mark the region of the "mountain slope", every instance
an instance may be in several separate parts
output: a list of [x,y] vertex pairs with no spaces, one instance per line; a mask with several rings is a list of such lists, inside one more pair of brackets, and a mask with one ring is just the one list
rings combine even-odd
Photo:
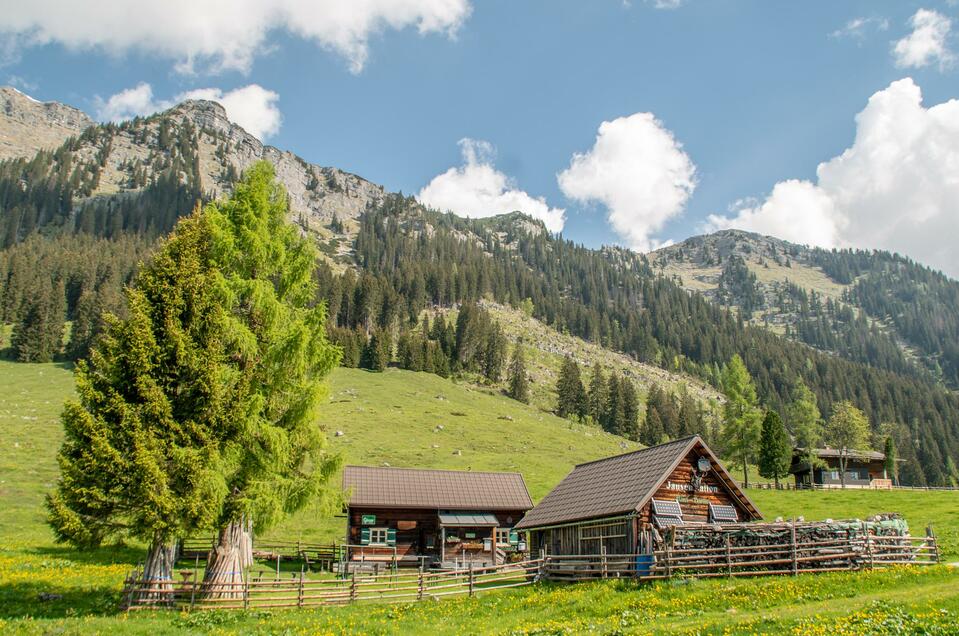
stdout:
[[743,231],[730,230],[692,238],[650,254],[652,265],[688,290],[700,292],[717,304],[735,308],[744,319],[823,350],[899,373],[929,374],[956,389],[959,383],[959,282],[898,255],[878,251],[817,249]]
[[[959,479],[959,397],[938,385],[933,372],[918,365],[885,328],[884,322],[827,302],[820,311],[782,328],[802,335],[802,341],[843,356],[825,353],[740,321],[740,316],[699,293],[690,293],[642,256],[622,248],[589,249],[548,233],[542,224],[518,214],[472,220],[428,210],[410,197],[385,194],[381,188],[339,170],[314,167],[291,154],[264,146],[228,121],[222,108],[209,102],[187,102],[155,116],[115,125],[92,126],[54,151],[0,163],[0,248],[1,321],[16,322],[38,290],[46,290],[73,320],[82,295],[99,294],[104,287],[118,288],[116,269],[131,270],[130,262],[110,263],[87,244],[86,257],[65,264],[63,257],[92,234],[116,242],[132,238],[149,243],[164,234],[198,201],[230,190],[240,169],[261,156],[273,162],[290,193],[292,219],[315,238],[326,259],[317,273],[318,298],[327,301],[331,326],[364,346],[371,331],[393,336],[416,325],[425,311],[487,300],[515,308],[531,303],[534,317],[555,332],[569,335],[675,376],[677,384],[691,377],[718,387],[722,366],[736,353],[745,359],[765,406],[783,410],[799,380],[812,387],[825,414],[839,401],[852,400],[868,414],[877,444],[892,434],[905,460],[904,482],[943,484]],[[722,272],[724,293],[760,308],[765,299],[745,262],[728,258]],[[855,257],[820,266],[833,278],[856,265]],[[55,239],[61,249],[44,249],[24,241],[30,237],[48,246]],[[436,351],[439,342],[430,334],[426,347]],[[135,254],[139,248],[129,244],[125,253]],[[802,293],[789,302],[802,304]]]
[[59,146],[70,137],[77,135],[95,122],[78,109],[55,102],[40,102],[11,87],[0,87],[0,160],[21,157],[31,157],[41,150],[51,150]]

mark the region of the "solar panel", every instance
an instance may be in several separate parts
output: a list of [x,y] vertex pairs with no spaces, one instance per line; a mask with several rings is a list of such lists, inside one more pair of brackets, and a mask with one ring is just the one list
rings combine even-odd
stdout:
[[671,501],[667,500],[659,500],[653,499],[652,501],[654,514],[658,516],[682,519],[682,511],[678,500]]
[[712,521],[720,523],[734,523],[738,522],[738,515],[736,509],[732,506],[728,505],[710,504],[709,507],[709,511]]
[[656,524],[658,528],[665,528],[675,526],[679,526],[684,525],[682,518],[677,517],[665,516],[658,516],[658,515],[654,517]]

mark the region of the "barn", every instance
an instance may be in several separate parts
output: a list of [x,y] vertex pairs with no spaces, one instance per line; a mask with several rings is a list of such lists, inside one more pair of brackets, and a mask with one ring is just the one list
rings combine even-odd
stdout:
[[348,494],[346,538],[348,563],[355,563],[451,568],[499,564],[524,550],[514,527],[533,506],[522,475],[518,473],[439,470],[386,467],[345,466],[342,485]]
[[530,552],[560,555],[619,554],[641,554],[651,552],[662,530],[673,525],[751,521],[761,519],[760,513],[699,436],[692,436],[625,454],[580,464],[514,527],[528,533]]

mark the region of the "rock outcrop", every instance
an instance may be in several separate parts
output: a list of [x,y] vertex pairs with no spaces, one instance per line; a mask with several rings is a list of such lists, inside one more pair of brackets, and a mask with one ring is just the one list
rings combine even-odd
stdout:
[[40,150],[51,150],[59,146],[70,137],[77,135],[84,129],[95,122],[79,109],[55,102],[40,102],[11,87],[0,87],[0,160],[4,159],[33,156]]

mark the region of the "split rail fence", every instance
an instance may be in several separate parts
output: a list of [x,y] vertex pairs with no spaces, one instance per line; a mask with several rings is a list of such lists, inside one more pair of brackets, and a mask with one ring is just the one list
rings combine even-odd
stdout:
[[491,567],[473,568],[449,571],[403,570],[388,574],[366,575],[354,570],[349,578],[308,579],[302,570],[285,579],[245,581],[241,583],[221,584],[208,591],[200,580],[143,580],[141,571],[134,571],[125,581],[123,604],[126,609],[176,609],[182,611],[213,609],[252,609],[312,607],[364,602],[409,602],[528,586],[542,579],[569,582],[609,578],[629,578],[652,580],[680,577],[692,578],[796,575],[804,573],[865,570],[901,565],[934,565],[941,560],[934,534],[923,537],[852,534],[836,538],[800,539],[792,531],[787,542],[746,546],[726,545],[721,547],[674,548],[669,545],[650,554],[544,555],[537,559]]
[[362,602],[407,602],[458,595],[474,595],[478,593],[530,585],[542,576],[544,564],[542,558],[498,566],[435,572],[422,569],[367,577],[354,571],[349,578],[308,580],[302,572],[288,579],[250,581],[230,584],[217,584],[214,591],[205,590],[202,581],[142,580],[142,572],[134,571],[125,582],[123,601],[125,609],[168,608],[184,611],[210,609],[253,609],[311,607]]

